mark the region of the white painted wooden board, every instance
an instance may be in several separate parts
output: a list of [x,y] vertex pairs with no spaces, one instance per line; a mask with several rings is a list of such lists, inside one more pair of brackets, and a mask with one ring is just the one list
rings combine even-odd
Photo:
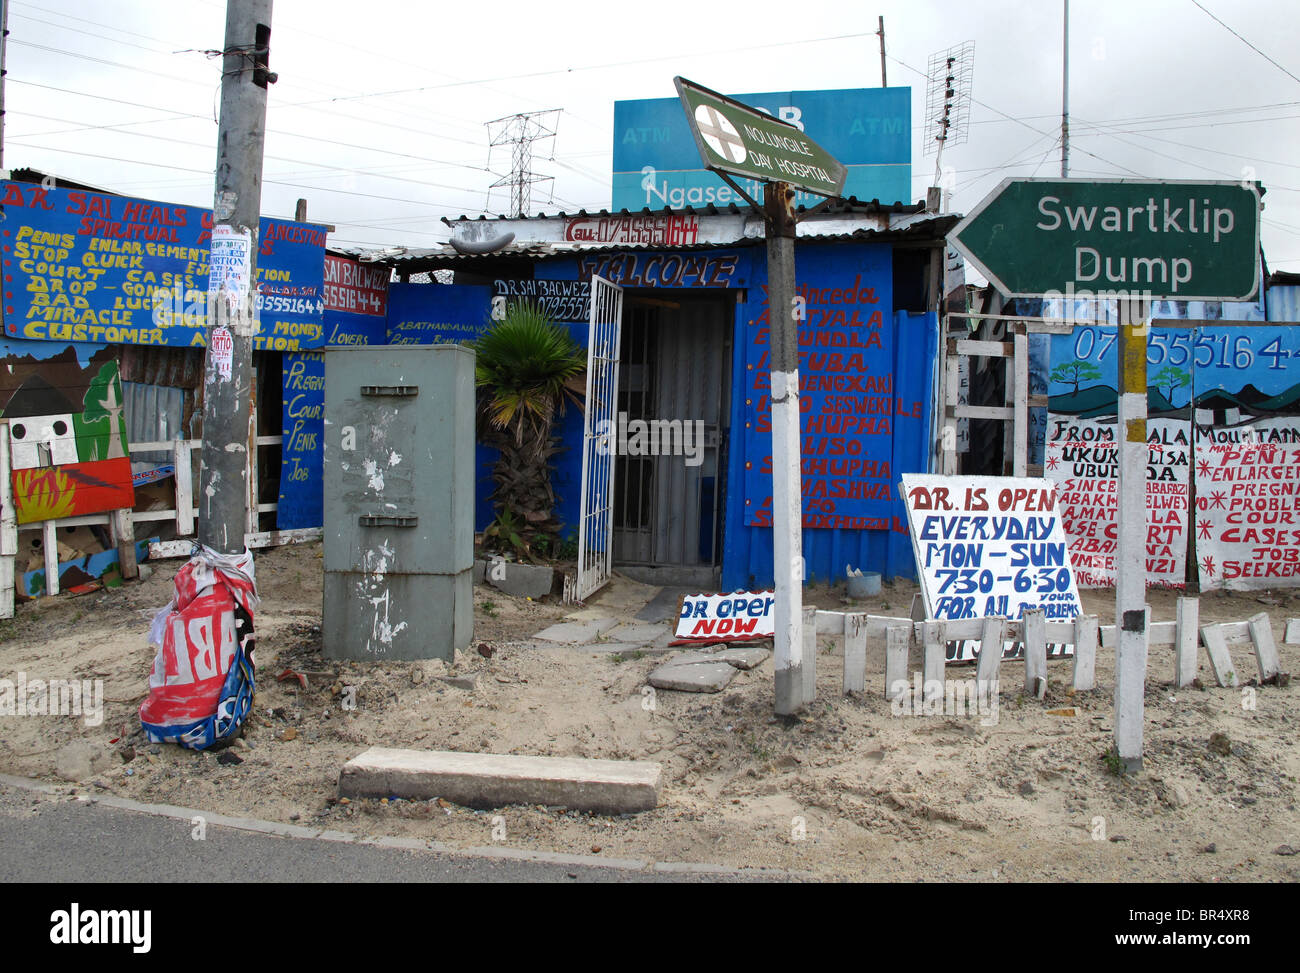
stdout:
[[1073,688],[1077,691],[1088,691],[1095,688],[1095,663],[1098,644],[1098,618],[1094,616],[1077,616],[1075,621],[1073,678]]
[[1201,630],[1201,639],[1206,648],[1207,653],[1217,684],[1222,687],[1236,687],[1238,683],[1237,675],[1234,669],[1223,632],[1223,624],[1203,626]]
[[11,495],[12,491],[9,448],[8,423],[0,421],[0,619],[13,617],[15,608],[15,559],[17,552],[17,535],[16,514]]
[[1035,609],[1028,609],[1023,612],[1025,672],[1025,691],[1041,698],[1045,693],[1047,674],[1046,638],[1043,611]]
[[1003,652],[1004,632],[1004,619],[992,617],[982,620],[983,627],[977,665],[977,684],[982,685],[990,685],[998,680],[998,674]]
[[1275,676],[1280,672],[1280,664],[1271,628],[1271,623],[1268,614],[1262,611],[1248,620],[1252,636],[1252,643],[1262,683]]
[[41,526],[45,575],[45,594],[50,595],[58,595],[60,591],[58,564],[57,537],[57,521],[44,521]]
[[944,681],[945,659],[945,641],[943,637],[943,623],[935,621],[921,623],[923,633],[922,640],[924,655],[923,671],[924,687],[928,695],[931,686],[938,685],[941,691]]
[[802,654],[802,696],[804,705],[815,701],[816,693],[817,639],[816,608],[804,608],[802,614],[803,647]]
[[1175,687],[1189,687],[1197,676],[1198,666],[1199,634],[1199,599],[1194,597],[1181,597],[1177,600],[1176,613],[1175,663]]
[[1300,619],[1290,619],[1287,623],[1285,631],[1285,640],[1286,644],[1293,645],[1300,644]]
[[865,691],[865,677],[867,646],[866,616],[861,614],[847,614],[844,619],[844,661],[842,685],[842,694],[847,695],[854,692],[861,693]]
[[900,681],[904,683],[908,682],[908,659],[912,630],[910,624],[891,626],[886,633],[886,672],[885,685],[886,697],[889,698],[890,688]]

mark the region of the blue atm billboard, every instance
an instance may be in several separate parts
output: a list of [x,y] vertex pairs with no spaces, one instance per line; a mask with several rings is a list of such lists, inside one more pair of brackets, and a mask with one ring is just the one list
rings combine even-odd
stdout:
[[[911,201],[911,88],[898,87],[745,94],[730,96],[799,127],[849,169],[843,195],[886,203]],[[718,175],[704,168],[678,97],[614,102],[614,125],[612,210],[737,204],[747,205]],[[756,181],[740,179],[738,184],[758,200],[763,188]],[[822,197],[799,192],[797,204],[814,206]]]

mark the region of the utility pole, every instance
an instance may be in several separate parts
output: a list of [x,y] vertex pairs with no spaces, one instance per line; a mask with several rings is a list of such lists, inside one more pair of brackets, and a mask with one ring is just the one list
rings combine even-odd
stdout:
[[885,32],[884,28],[883,15],[879,16],[879,25],[877,33],[879,37],[881,68],[881,84],[882,88],[887,88],[886,55]]
[[1061,178],[1069,178],[1069,0],[1063,0],[1064,5],[1063,28],[1063,101],[1061,134],[1062,142],[1061,167]]
[[244,554],[247,508],[249,430],[253,335],[258,331],[257,261],[267,87],[276,77],[268,71],[272,0],[227,0],[212,234],[208,308],[209,326],[205,371],[198,542],[221,554]]
[[779,715],[792,715],[813,698],[805,691],[803,648],[802,587],[803,583],[801,461],[797,326],[794,316],[796,227],[793,189],[784,182],[764,183],[771,359],[770,359],[773,489],[775,713]]
[[4,102],[7,48],[8,26],[8,0],[0,0],[0,170],[3,166],[4,126],[5,106]]

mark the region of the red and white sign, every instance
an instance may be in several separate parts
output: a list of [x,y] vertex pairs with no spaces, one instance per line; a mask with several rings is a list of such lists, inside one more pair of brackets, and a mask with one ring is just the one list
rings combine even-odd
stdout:
[[230,381],[232,376],[233,358],[233,339],[230,331],[224,326],[217,326],[211,335],[210,349],[213,359],[217,366],[222,381]]
[[337,311],[383,317],[387,315],[387,295],[389,272],[386,267],[373,264],[366,264],[347,258],[327,255],[325,259],[323,293],[324,306],[327,311]]
[[731,594],[689,595],[683,597],[673,644],[709,644],[723,642],[745,642],[774,637],[773,607],[774,592],[760,592],[739,592]]
[[636,244],[668,247],[694,245],[699,242],[699,218],[695,216],[673,215],[601,217],[566,219],[564,226],[564,240],[570,242],[617,245]]

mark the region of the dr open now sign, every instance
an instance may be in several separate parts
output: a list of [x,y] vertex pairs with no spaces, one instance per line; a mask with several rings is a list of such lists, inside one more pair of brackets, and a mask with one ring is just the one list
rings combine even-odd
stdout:
[[773,591],[759,592],[738,592],[730,594],[704,594],[683,596],[675,634],[675,644],[733,642],[747,642],[774,637],[773,607],[775,599]]

